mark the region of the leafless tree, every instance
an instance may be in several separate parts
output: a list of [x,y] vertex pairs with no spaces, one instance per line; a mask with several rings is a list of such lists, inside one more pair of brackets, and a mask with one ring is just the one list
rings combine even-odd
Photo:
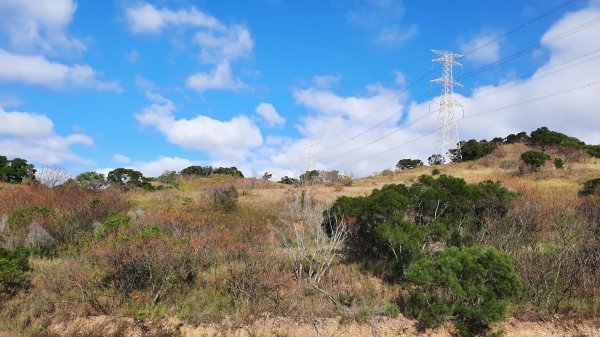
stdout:
[[41,183],[51,188],[55,187],[64,183],[71,178],[70,173],[65,169],[57,164],[53,164],[42,168],[36,173],[36,179]]
[[330,269],[332,263],[336,257],[341,257],[342,248],[348,237],[348,230],[341,217],[327,217],[335,220],[338,224],[330,226],[332,233],[328,236],[323,227],[323,212],[328,208],[325,204],[314,201],[309,191],[302,191],[293,195],[287,203],[290,218],[280,219],[284,227],[276,230],[281,236],[288,258],[292,261],[294,277],[299,281],[310,283],[314,285],[319,285],[323,277]]

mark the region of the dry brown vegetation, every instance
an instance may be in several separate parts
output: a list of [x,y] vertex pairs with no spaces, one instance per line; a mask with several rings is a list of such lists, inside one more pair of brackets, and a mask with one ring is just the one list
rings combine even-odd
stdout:
[[[9,215],[26,208],[45,207],[53,211],[36,213],[30,219],[52,237],[52,248],[30,256],[30,284],[15,296],[1,300],[0,329],[31,335],[62,334],[60,327],[88,316],[119,317],[136,326],[150,325],[168,317],[176,319],[190,331],[225,321],[232,327],[272,315],[300,322],[332,322],[349,326],[373,321],[373,317],[398,317],[399,309],[396,300],[405,288],[385,282],[375,268],[367,269],[357,263],[345,263],[340,253],[344,233],[333,247],[320,227],[323,210],[339,196],[366,196],[374,189],[390,183],[412,184],[420,175],[431,174],[432,166],[353,180],[351,185],[313,185],[305,189],[286,186],[264,180],[215,176],[207,178],[183,178],[178,187],[153,192],[134,190],[125,193],[117,189],[95,192],[82,190],[71,184],[50,188],[38,185],[0,185],[0,215]],[[539,172],[519,175],[519,155],[529,148],[522,144],[501,145],[494,153],[476,161],[437,166],[441,173],[463,178],[470,184],[488,180],[498,181],[521,195],[504,220],[490,223],[477,239],[480,243],[495,247],[511,258],[526,284],[521,304],[512,311],[518,319],[560,317],[583,318],[597,317],[600,312],[600,244],[596,238],[600,231],[600,199],[578,197],[582,182],[600,177],[600,161],[580,151],[555,148],[545,149],[550,156],[563,158],[566,167],[557,170],[550,162]],[[5,242],[19,243],[36,230],[30,223],[18,228],[8,223],[5,216],[0,230]],[[222,208],[214,204],[216,190],[235,185],[235,207]],[[106,220],[112,214],[121,215],[108,226]]]

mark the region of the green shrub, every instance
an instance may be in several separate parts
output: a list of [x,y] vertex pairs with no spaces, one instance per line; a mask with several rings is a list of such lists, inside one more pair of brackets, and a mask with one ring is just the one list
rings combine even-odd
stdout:
[[28,259],[28,250],[21,246],[11,250],[8,250],[0,247],[0,300],[2,299],[2,295],[12,295],[21,288],[25,287],[29,282],[29,271],[30,269]]
[[423,165],[422,161],[418,159],[401,159],[396,165],[396,166],[399,170],[403,170],[412,169]]
[[424,327],[432,327],[440,324],[447,317],[452,317],[459,336],[471,336],[478,335],[488,332],[491,324],[501,321],[505,318],[509,304],[523,290],[523,284],[513,265],[508,257],[492,248],[488,248],[475,246],[461,249],[453,247],[446,249],[435,259],[423,258],[411,265],[406,278],[417,287],[411,297],[407,312],[420,320]]
[[485,140],[479,141],[472,139],[468,141],[460,141],[460,147],[455,149],[451,149],[450,153],[452,156],[452,161],[454,162],[475,160],[481,158],[490,153],[491,153],[493,148],[492,145]]
[[595,145],[597,146],[589,146],[587,150],[588,154],[594,157],[599,158],[600,158],[600,145]]
[[583,188],[579,191],[580,195],[586,196],[591,195],[596,195],[600,196],[600,178],[596,178],[585,182],[583,185]]
[[339,217],[343,216],[349,229],[349,236],[347,246],[347,256],[351,259],[361,261],[373,261],[389,263],[397,276],[402,275],[404,269],[413,261],[421,257],[424,249],[436,242],[446,245],[461,245],[470,241],[470,237],[480,230],[486,219],[502,217],[507,212],[508,203],[514,195],[498,183],[485,182],[474,185],[467,184],[463,179],[443,175],[436,179],[427,175],[423,175],[410,187],[403,185],[387,185],[380,189],[374,190],[371,195],[364,197],[339,197],[324,215],[323,226],[327,233],[334,232],[330,227],[339,223]]
[[558,158],[555,158],[553,163],[554,163],[555,168],[560,169],[564,167],[564,163],[562,159]]
[[285,176],[278,181],[278,183],[290,185],[298,185],[299,181],[300,180],[291,177]]
[[540,170],[541,166],[544,165],[546,160],[551,159],[546,153],[538,151],[528,151],[521,154],[521,158],[526,165],[528,165],[529,172],[536,172]]
[[562,146],[574,148],[581,148],[585,146],[585,143],[578,139],[573,137],[568,136],[559,132],[549,130],[547,127],[541,127],[531,133],[531,140],[534,145],[546,146],[550,145]]
[[119,228],[124,227],[128,227],[130,224],[130,219],[128,215],[117,213],[112,213],[108,215],[103,224],[103,229],[107,232],[114,232],[119,230]]
[[443,156],[440,154],[432,154],[428,159],[429,166],[430,165],[439,165],[444,164]]
[[435,176],[440,174],[441,172],[440,170],[436,168],[437,169],[433,169],[431,173],[432,176]]
[[37,207],[27,207],[15,210],[15,211],[9,214],[7,221],[10,230],[15,231],[26,231],[29,225],[33,223],[34,221],[42,219],[53,214],[55,210],[49,207]]

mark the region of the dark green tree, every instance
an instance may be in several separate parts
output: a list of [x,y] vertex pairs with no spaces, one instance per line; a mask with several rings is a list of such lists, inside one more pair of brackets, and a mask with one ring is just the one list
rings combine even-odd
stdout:
[[546,127],[540,127],[531,133],[531,140],[534,145],[545,146],[563,146],[575,148],[583,148],[585,145],[585,143],[578,139],[574,137],[570,137],[562,133],[550,130]]
[[29,164],[26,159],[16,158],[9,160],[4,156],[0,156],[0,181],[11,183],[21,183],[25,180],[34,181],[35,177],[36,170],[33,164]]
[[463,161],[469,161],[478,159],[492,152],[492,145],[485,140],[479,141],[472,139],[468,141],[460,141],[460,147],[455,149],[451,149],[450,152],[452,156],[452,162]]
[[401,159],[396,165],[396,166],[399,170],[403,170],[412,169],[423,165],[422,161],[418,159]]
[[210,166],[191,166],[184,169],[179,173],[182,175],[186,175],[190,176],[192,175],[199,176],[203,176],[203,177],[211,175],[213,172],[213,168]]
[[584,196],[593,195],[595,195],[600,196],[600,178],[596,178],[585,182],[582,189],[579,193]]
[[521,133],[514,134],[510,134],[504,139],[504,143],[507,144],[522,143],[526,143],[530,141],[530,139],[526,132],[519,132]]
[[107,176],[107,180],[112,183],[116,183],[128,189],[136,187],[141,188],[148,190],[154,189],[150,183],[150,179],[143,176],[141,172],[131,169],[121,168],[117,168],[117,169],[110,171]]
[[81,188],[89,190],[100,190],[105,188],[109,184],[105,178],[104,174],[93,171],[88,171],[79,174],[75,177],[75,181],[77,185]]
[[299,180],[288,176],[283,176],[278,182],[278,183],[290,185],[297,185],[299,182]]
[[29,271],[30,269],[28,261],[28,251],[23,247],[21,246],[11,250],[8,250],[0,247],[0,295],[6,295],[10,296],[15,294],[19,289],[25,287],[29,282]]

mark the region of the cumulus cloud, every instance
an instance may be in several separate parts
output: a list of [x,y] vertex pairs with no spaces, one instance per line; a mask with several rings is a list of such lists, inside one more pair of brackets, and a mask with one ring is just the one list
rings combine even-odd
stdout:
[[89,163],[89,160],[84,159],[74,154],[71,150],[71,146],[76,145],[93,145],[93,141],[89,136],[81,134],[72,134],[65,136],[61,136],[55,133],[53,121],[46,116],[28,112],[6,111],[0,106],[0,147],[2,150],[2,154],[11,157],[21,157],[44,164],[53,164],[67,161],[83,163]]
[[141,172],[146,176],[156,177],[162,174],[165,170],[174,171],[180,171],[185,168],[194,165],[200,165],[199,162],[183,158],[175,157],[171,157],[161,156],[156,159],[151,161],[145,162],[139,161],[134,163],[133,168]]
[[186,9],[173,10],[166,8],[158,8],[150,4],[140,4],[125,9],[130,31],[137,34],[154,34],[159,33],[170,26],[176,26],[188,28],[195,30],[192,39],[192,44],[199,48],[199,58],[202,63],[215,67],[210,72],[197,72],[188,77],[186,83],[187,87],[201,93],[207,90],[237,90],[248,87],[244,82],[232,74],[231,63],[237,60],[251,56],[254,44],[251,34],[245,26],[237,24],[227,25],[220,22],[215,18],[193,7]]
[[173,102],[166,98],[157,94],[151,93],[147,95],[152,104],[143,109],[141,113],[137,114],[136,118],[141,125],[153,127],[165,136],[169,142],[182,146],[183,148],[203,151],[215,158],[222,158],[242,161],[250,150],[262,145],[262,136],[259,128],[248,118],[244,116],[238,116],[226,121],[221,121],[202,115],[198,115],[190,119],[178,119],[174,116],[175,108]]
[[336,85],[340,82],[340,77],[339,75],[335,76],[331,75],[315,75],[317,76],[313,76],[313,83],[316,87],[323,88],[330,88]]
[[247,85],[239,79],[234,77],[231,72],[229,62],[225,61],[220,64],[210,73],[198,72],[188,77],[186,84],[187,87],[201,93],[207,90],[214,89],[221,89],[238,90],[247,88]]
[[0,10],[3,14],[0,23],[0,29],[7,34],[11,48],[19,52],[33,53],[38,52],[50,54],[77,54],[85,51],[86,47],[80,40],[67,36],[67,27],[71,22],[77,7],[73,0],[58,0],[48,1],[26,0],[2,0],[0,4]]
[[258,105],[255,109],[256,113],[263,118],[269,127],[279,126],[283,126],[285,123],[285,119],[277,112],[275,108],[272,104],[263,102]]
[[32,0],[5,0],[0,2],[0,10],[3,14],[0,23],[0,33],[4,33],[8,38],[8,46],[4,47],[0,46],[0,81],[42,86],[54,89],[77,88],[89,88],[98,90],[123,91],[117,81],[100,80],[101,74],[88,65],[82,64],[69,65],[56,61],[50,61],[48,57],[55,58],[63,56],[79,55],[87,49],[80,40],[68,36],[68,27],[72,20],[77,7],[73,0],[38,1]]
[[498,32],[484,32],[461,44],[460,49],[462,53],[466,54],[466,59],[479,63],[491,63],[499,60],[500,56],[500,45],[501,41],[496,38],[502,34]]
[[67,65],[60,63],[50,61],[43,56],[39,55],[24,55],[14,54],[0,48],[0,62],[3,66],[0,69],[0,81],[21,83],[31,85],[38,85],[53,89],[78,88],[92,88],[98,90],[106,90],[111,91],[120,92],[123,90],[117,81],[105,81],[99,80],[100,74],[87,65]]

